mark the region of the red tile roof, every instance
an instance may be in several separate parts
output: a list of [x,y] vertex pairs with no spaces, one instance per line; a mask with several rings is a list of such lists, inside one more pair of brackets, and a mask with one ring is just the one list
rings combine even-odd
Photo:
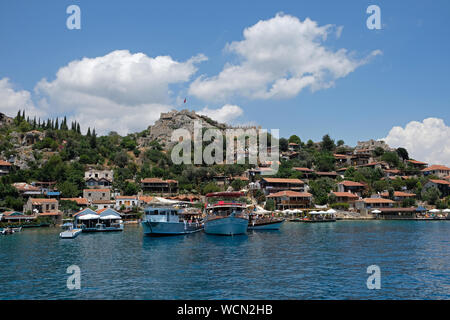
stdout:
[[109,192],[112,190],[108,189],[84,189],[83,192]]
[[412,159],[408,160],[407,161],[413,164],[423,165],[427,165],[427,163],[415,160],[410,160]]
[[88,199],[84,198],[62,198],[59,200],[64,201],[71,201],[75,202],[79,205],[88,205]]
[[305,183],[301,180],[299,179],[294,179],[276,178],[265,178],[261,179],[264,180],[268,182],[275,183],[284,183],[299,184],[303,184]]
[[347,180],[345,180],[343,181],[338,183],[347,187],[365,187],[365,185],[361,183]]
[[121,199],[131,199],[136,200],[137,198],[137,196],[116,196],[115,198],[116,200]]
[[294,167],[293,170],[303,172],[314,172],[314,170],[307,168],[298,167]]
[[324,176],[335,176],[338,174],[335,172],[316,172],[317,175]]
[[3,160],[0,160],[0,166],[11,166],[11,163],[8,162]]
[[267,198],[282,197],[300,197],[307,198],[312,197],[312,194],[311,194],[307,192],[297,192],[289,190],[285,190],[287,191],[282,191],[268,195]]
[[140,181],[143,183],[164,183],[167,182],[159,178],[145,178]]
[[44,213],[40,213],[37,215],[42,216],[58,216],[63,214],[60,212],[42,212]]
[[[409,193],[398,191],[394,191],[394,197],[414,197],[417,195],[413,193]],[[387,192],[385,192],[380,195],[383,197],[389,197],[389,193]]]
[[337,197],[340,197],[353,198],[357,199],[360,198],[356,195],[350,192],[333,192],[335,191],[331,192]]
[[33,205],[39,205],[43,203],[57,203],[59,202],[55,199],[39,198],[30,198],[31,201]]
[[450,168],[447,167],[442,165],[433,165],[431,166],[421,170],[423,172],[425,172],[437,170],[446,171],[450,171]]
[[381,198],[366,198],[362,200],[363,202],[371,204],[374,203],[395,203],[395,202],[389,199]]
[[429,181],[434,183],[437,184],[450,185],[450,182],[445,180],[438,180],[430,179]]
[[153,197],[151,196],[139,196],[138,198],[139,200],[144,202],[147,203],[151,202],[153,199]]

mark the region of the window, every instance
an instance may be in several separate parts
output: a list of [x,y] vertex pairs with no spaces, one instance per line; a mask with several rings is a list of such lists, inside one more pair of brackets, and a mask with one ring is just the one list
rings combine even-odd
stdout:
[[105,197],[105,193],[102,193],[102,196]]

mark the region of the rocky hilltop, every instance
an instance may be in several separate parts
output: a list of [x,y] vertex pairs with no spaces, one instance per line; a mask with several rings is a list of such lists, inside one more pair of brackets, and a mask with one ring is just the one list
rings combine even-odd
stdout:
[[0,127],[3,127],[13,123],[13,118],[11,118],[2,113],[0,113]]
[[197,113],[185,109],[180,111],[173,110],[166,113],[161,113],[160,119],[148,127],[148,134],[146,137],[140,138],[138,142],[141,147],[146,147],[152,141],[157,140],[168,149],[173,144],[171,141],[171,136],[173,131],[180,128],[187,129],[193,136],[194,126],[194,121],[201,121],[203,128],[212,128],[222,130],[234,128],[226,124],[220,123],[206,116],[197,114]]

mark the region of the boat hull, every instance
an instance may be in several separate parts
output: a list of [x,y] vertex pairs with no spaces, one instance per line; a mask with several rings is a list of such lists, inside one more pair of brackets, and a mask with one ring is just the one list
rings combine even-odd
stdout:
[[336,219],[328,219],[324,220],[302,220],[302,222],[307,223],[323,223],[332,222],[336,222]]
[[205,229],[205,233],[209,234],[222,235],[234,235],[245,234],[247,230],[248,226],[248,219],[235,217],[226,217],[222,218],[218,218],[206,221],[204,229]]
[[64,231],[60,233],[60,238],[63,239],[72,239],[77,237],[82,231],[81,229],[72,229],[74,230]]
[[285,220],[281,221],[273,221],[265,223],[261,223],[259,224],[255,223],[254,225],[251,223],[249,223],[248,228],[248,230],[279,230],[284,221]]
[[192,224],[181,222],[161,222],[143,221],[142,224],[144,230],[144,234],[150,236],[161,236],[182,235],[189,234],[201,231],[203,228],[201,224],[197,223],[190,223]]

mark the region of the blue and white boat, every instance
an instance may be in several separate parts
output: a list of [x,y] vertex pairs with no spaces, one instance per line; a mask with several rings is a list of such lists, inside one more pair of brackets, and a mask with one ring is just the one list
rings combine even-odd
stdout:
[[[249,220],[245,204],[243,203],[231,201],[218,201],[217,203],[211,204],[207,204],[206,211],[206,216],[204,226],[204,233],[218,235],[234,235],[245,234],[247,231]],[[206,194],[207,199],[212,198],[237,198],[243,196],[243,194],[239,192],[217,192],[217,193]]]
[[74,228],[73,223],[66,223],[62,225],[63,230],[59,235],[61,239],[72,239],[77,237],[82,231],[82,229],[80,229]]
[[189,234],[201,231],[203,228],[203,224],[201,218],[201,212],[193,208],[189,208],[182,210],[172,207],[147,207],[144,211],[144,218],[142,224],[145,235],[154,236],[159,236],[182,235]]
[[249,214],[249,221],[248,230],[279,230],[282,225],[286,219],[273,216],[273,212],[269,211],[255,205],[254,211]]

